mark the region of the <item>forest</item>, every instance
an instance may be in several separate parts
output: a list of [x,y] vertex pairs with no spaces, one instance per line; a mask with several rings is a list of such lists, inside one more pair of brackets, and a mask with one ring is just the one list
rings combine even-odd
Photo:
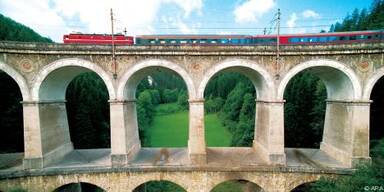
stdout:
[[[256,92],[252,83],[247,77],[239,73],[231,72],[222,72],[210,80],[204,94],[206,119],[210,115],[215,117],[214,121],[229,132],[228,146],[252,146],[255,124]],[[66,96],[70,135],[76,149],[103,148],[110,148],[109,106],[107,90],[102,80],[94,73],[85,73],[76,77],[68,86]],[[321,80],[307,71],[300,73],[290,81],[284,94],[285,104],[285,147],[318,148],[322,137],[325,111],[326,89]],[[141,81],[137,88],[136,94],[137,100],[137,112],[140,138],[143,146],[149,147],[153,146],[152,130],[154,121],[158,116],[176,114],[187,115],[188,107],[188,96],[186,87],[181,77],[169,70],[159,70]],[[365,185],[384,185],[384,131],[382,127],[384,120],[384,80],[380,79],[375,87],[372,95],[370,131],[372,165],[361,165],[357,171],[351,176],[334,179],[321,179],[317,182],[300,187],[297,191],[361,191]],[[23,152],[23,130],[21,96],[17,84],[8,76],[4,72],[0,72],[0,99],[5,102],[0,102],[0,121],[2,134],[0,134],[0,153]],[[329,32],[384,29],[384,0],[374,0],[369,9],[355,9],[352,13],[347,15],[342,22],[337,22],[330,27]],[[42,37],[31,29],[0,14],[0,40],[17,41],[52,42],[49,38]],[[169,184],[151,184],[145,187],[157,187],[161,185],[163,189],[175,189]]]

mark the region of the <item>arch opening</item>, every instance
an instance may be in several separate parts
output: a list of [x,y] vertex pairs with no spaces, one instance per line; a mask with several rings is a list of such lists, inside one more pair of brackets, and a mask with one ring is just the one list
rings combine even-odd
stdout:
[[241,192],[262,192],[263,190],[260,186],[254,183],[247,180],[230,180],[221,183],[215,186],[211,191],[212,192],[234,192],[232,191]]
[[371,93],[370,98],[372,102],[370,106],[370,128],[369,133],[370,145],[369,150],[370,148],[370,156],[372,159],[373,163],[379,165],[384,166],[383,160],[384,158],[384,154],[383,150],[384,144],[384,131],[383,126],[384,120],[383,122],[384,112],[384,77],[381,77],[374,85]]
[[[207,150],[208,156],[214,157],[214,159],[211,158],[207,160],[224,163],[227,161],[242,163],[248,161],[264,163],[260,161],[262,160],[255,158],[266,153],[265,147],[267,147],[267,135],[269,127],[268,118],[263,115],[270,112],[270,107],[269,103],[273,100],[275,93],[274,82],[269,74],[262,66],[250,61],[242,60],[229,60],[215,65],[205,73],[204,77],[199,87],[199,97],[204,98],[205,111],[207,114],[204,119],[205,123],[205,140],[208,146],[216,146],[210,144],[209,137],[210,122],[210,115],[211,105],[221,100],[210,96],[214,92],[218,92],[217,89],[230,88],[231,83],[217,87],[215,81],[234,73],[234,77],[243,82],[234,84],[233,90],[227,90],[228,94],[226,101],[222,101],[223,105],[220,110],[223,115],[219,115],[227,128],[228,132],[231,131],[233,136],[230,140],[229,146],[239,146],[237,147],[214,148],[212,147]],[[240,162],[235,157],[243,154],[244,160]],[[255,104],[257,100],[263,104]],[[257,147],[261,150],[252,150]],[[210,82],[213,82],[210,86]]]
[[108,91],[102,79],[94,72],[85,72],[76,76],[69,84],[66,91],[66,106],[68,121],[70,136],[72,142],[75,149],[110,148],[110,124],[108,96]]
[[0,100],[1,98],[0,107],[0,159],[4,160],[0,166],[0,169],[5,169],[17,165],[21,164],[24,150],[24,139],[23,118],[22,95],[20,88],[16,81],[10,76],[6,72],[0,71]]
[[293,192],[307,192],[311,191],[311,189],[313,185],[313,184],[317,183],[315,181],[313,182],[309,182],[301,184],[290,191]]
[[82,182],[78,182],[80,183],[71,183],[61,186],[53,191],[54,192],[105,192],[105,190],[98,186],[90,183]]
[[[42,140],[42,153],[48,160],[44,162],[44,166],[58,162],[64,158],[74,158],[80,163],[91,163],[96,159],[102,159],[110,154],[110,149],[86,150],[77,150],[73,151],[73,149],[92,149],[109,147],[110,143],[109,134],[109,106],[107,102],[109,98],[115,98],[114,89],[108,75],[98,66],[89,62],[77,59],[58,60],[57,61],[45,67],[38,76],[36,81],[32,90],[32,98],[37,100],[36,104],[39,115]],[[67,155],[68,154],[78,154],[76,155]],[[80,157],[86,156],[85,159]],[[105,120],[105,122],[100,121]]]
[[[285,105],[285,147],[292,147],[296,149],[284,149],[288,157],[296,159],[299,163],[312,164],[317,161],[325,161],[321,158],[327,158],[335,160],[341,164],[350,164],[348,154],[353,145],[351,142],[352,132],[350,123],[352,116],[351,110],[353,110],[354,101],[361,97],[361,89],[359,81],[355,74],[352,70],[337,62],[325,60],[316,60],[303,63],[298,65],[289,71],[281,81],[278,91],[278,96],[284,94],[284,97],[287,101]],[[303,158],[309,160],[305,162],[299,160]],[[323,85],[318,84],[321,81]],[[318,79],[313,80],[316,76]],[[288,89],[292,86],[292,90]]]
[[181,186],[177,184],[170,181],[165,180],[162,180],[158,181],[149,181],[140,185],[133,190],[133,192],[174,192],[186,192],[186,190]]
[[0,71],[0,98],[2,102],[0,104],[0,122],[1,128],[0,141],[0,153],[7,153],[22,152],[24,151],[23,120],[23,111],[21,101],[23,100],[21,92],[19,87],[15,80],[3,71]]
[[242,68],[228,68],[230,69],[220,71],[208,81],[204,94],[205,122],[205,139],[208,147],[252,147],[252,143],[254,138],[255,124],[255,103],[256,93],[255,86],[260,85],[260,79],[256,78],[252,78],[250,69]]
[[136,98],[136,110],[138,127],[141,146],[146,147],[186,147],[188,139],[188,126],[189,122],[188,111],[188,89],[186,84],[182,77],[179,74],[172,70],[167,68],[157,66],[155,67],[148,67],[140,70],[135,73],[128,79],[126,91],[125,95],[127,99],[131,99]]
[[288,84],[284,94],[285,106],[284,104],[285,134],[285,147],[304,148],[319,148],[322,140],[323,131],[326,106],[327,90],[323,81],[317,76],[309,71],[302,71],[292,78]]

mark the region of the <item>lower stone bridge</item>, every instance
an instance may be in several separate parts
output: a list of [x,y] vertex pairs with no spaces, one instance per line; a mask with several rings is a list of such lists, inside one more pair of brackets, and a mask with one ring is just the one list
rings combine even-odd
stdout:
[[226,168],[220,167],[200,168],[184,166],[168,167],[141,167],[121,168],[77,168],[73,169],[55,168],[46,169],[43,171],[33,171],[26,173],[15,174],[1,181],[1,188],[6,191],[10,189],[27,189],[27,191],[43,191],[52,192],[67,184],[82,183],[87,183],[92,184],[107,192],[111,191],[128,192],[135,190],[137,187],[150,181],[170,181],[180,186],[188,192],[209,192],[215,187],[224,182],[231,181],[244,180],[255,184],[263,191],[272,191],[281,192],[290,191],[304,183],[309,183],[318,180],[320,176],[329,177],[333,177],[341,175],[350,174],[350,171],[338,169],[325,171],[323,170],[296,168],[264,168],[260,167],[246,168]]
[[[349,174],[358,163],[370,161],[369,152],[369,141],[370,95],[375,84],[384,74],[384,43],[302,46],[281,46],[280,58],[276,59],[275,46],[118,46],[116,50],[117,63],[111,61],[111,46],[47,44],[0,42],[0,69],[14,79],[19,86],[23,98],[24,144],[24,153],[0,154],[0,190],[7,191],[17,186],[32,191],[51,191],[65,184],[83,182],[92,183],[107,191],[130,191],[142,183],[152,180],[168,180],[178,184],[188,191],[208,191],[221,182],[228,180],[247,180],[256,184],[266,191],[288,191],[303,183],[314,181],[321,176],[330,176]],[[159,70],[169,70],[181,76],[187,87],[189,99],[189,131],[187,148],[141,148],[138,130],[135,97],[138,82]],[[244,148],[212,148],[206,146],[204,131],[204,93],[207,83],[217,74],[230,71],[241,73],[252,81],[256,90],[255,134],[252,147]],[[111,149],[79,150],[74,149],[70,138],[65,101],[66,88],[73,78],[84,72],[95,72],[104,82],[108,90],[110,106],[110,115]],[[327,91],[327,101],[323,136],[320,149],[292,149],[284,147],[284,94],[286,86],[293,77],[302,71],[306,71],[319,77],[325,84]],[[164,161],[164,151],[169,154]]]

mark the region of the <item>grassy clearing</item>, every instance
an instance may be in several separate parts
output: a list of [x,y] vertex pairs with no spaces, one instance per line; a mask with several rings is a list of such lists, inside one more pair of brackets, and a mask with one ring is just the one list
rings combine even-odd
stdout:
[[[176,108],[176,104],[173,103],[169,104],[162,104],[157,107],[153,122],[147,133],[150,139],[150,147],[187,147],[188,135],[188,111],[180,111],[167,114],[167,111],[172,111]],[[227,129],[222,126],[216,114],[206,114],[205,117],[206,141],[208,146],[215,146],[220,147],[229,146],[231,141],[231,135]]]
[[218,115],[214,113],[212,114],[206,114],[205,117],[205,132],[206,142],[207,146],[212,147],[229,147],[231,143],[231,139],[232,135],[231,134],[221,123],[217,116]]
[[165,115],[155,115],[152,125],[149,129],[148,134],[150,134],[150,143],[151,147],[186,147],[188,139],[188,111],[183,111]]

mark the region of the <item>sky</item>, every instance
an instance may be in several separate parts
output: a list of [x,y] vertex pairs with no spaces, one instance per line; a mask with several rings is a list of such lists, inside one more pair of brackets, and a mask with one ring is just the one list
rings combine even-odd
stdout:
[[0,0],[0,13],[17,21],[31,28],[42,35],[50,38],[56,42],[62,42],[63,35],[74,32],[89,33],[111,33],[111,24],[110,9],[113,8],[114,22],[114,30],[128,35],[159,34],[237,34],[260,35],[264,33],[271,34],[276,33],[276,20],[277,10],[281,9],[281,33],[311,33],[329,29],[331,24],[341,20],[356,8],[361,9],[365,8],[369,9],[372,1],[368,0]]

